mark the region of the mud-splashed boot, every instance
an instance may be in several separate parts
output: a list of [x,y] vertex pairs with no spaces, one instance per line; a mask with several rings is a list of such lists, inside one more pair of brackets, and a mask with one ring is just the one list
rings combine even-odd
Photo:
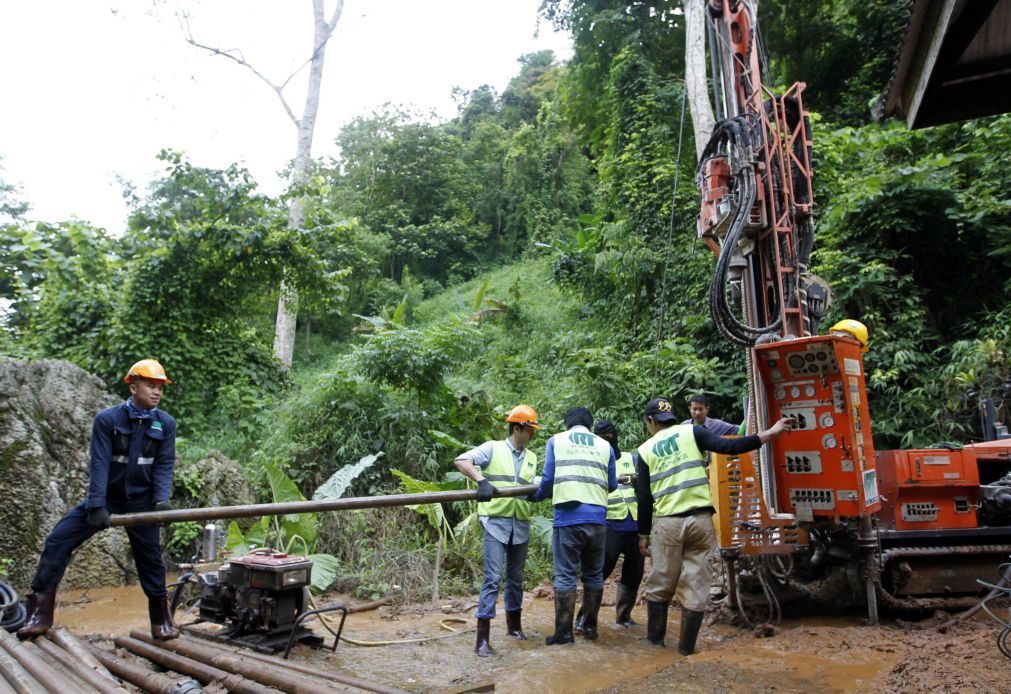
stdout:
[[669,603],[647,601],[647,638],[650,643],[657,646],[662,647],[666,646],[664,639],[666,634],[668,617]]
[[704,616],[704,611],[682,609],[679,644],[678,650],[681,655],[687,656],[694,653],[695,647]]
[[623,584],[619,583],[617,587],[616,612],[616,624],[629,628],[636,625],[632,617],[632,612],[636,598],[636,591],[633,591]]
[[580,604],[579,609],[575,617],[573,629],[574,634],[579,635],[583,634],[583,629],[585,618],[585,597],[584,599],[584,603]]
[[546,638],[546,645],[572,644],[574,640],[572,631],[573,627],[573,616],[575,611],[576,591],[555,592],[555,634]]
[[518,640],[526,640],[527,638],[522,628],[522,609],[518,610],[506,612],[506,616],[507,634]]
[[598,616],[603,594],[603,588],[598,589],[585,589],[583,602],[584,614],[583,635],[585,639],[592,641],[598,639]]
[[56,590],[38,592],[32,591],[27,597],[27,618],[25,624],[15,633],[19,639],[27,639],[44,634],[52,625],[54,615]]
[[490,645],[490,618],[477,618],[475,653],[481,657],[488,657],[494,654],[494,651]]
[[168,597],[156,598],[148,597],[148,603],[152,637],[157,640],[165,641],[177,638],[180,634],[173,624],[172,613]]

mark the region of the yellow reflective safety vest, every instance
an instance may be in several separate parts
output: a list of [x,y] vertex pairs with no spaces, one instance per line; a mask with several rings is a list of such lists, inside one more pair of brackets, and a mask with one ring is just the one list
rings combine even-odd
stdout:
[[708,479],[703,455],[695,441],[692,425],[677,425],[663,429],[640,446],[638,450],[640,456],[647,466],[650,474],[650,487],[654,503],[654,516],[671,516],[712,505]]
[[[492,442],[492,456],[489,465],[482,470],[483,477],[500,489],[522,485],[532,485],[536,472],[537,457],[529,448],[525,449],[523,462],[520,467],[520,474],[517,476],[511,447],[505,440]],[[531,517],[530,503],[521,497],[494,497],[491,501],[478,503],[478,512],[479,516],[514,517],[520,520],[529,521]]]
[[[637,500],[636,489],[633,485],[619,483],[619,487],[608,495],[607,520],[624,520],[630,513],[633,520],[637,520]],[[635,475],[636,471],[632,454],[626,451],[622,453],[616,463],[616,473],[619,478],[625,475]]]
[[554,473],[552,499],[554,505],[574,501],[607,507],[608,487],[608,465],[612,454],[610,443],[586,430],[570,430],[552,436],[554,455]]

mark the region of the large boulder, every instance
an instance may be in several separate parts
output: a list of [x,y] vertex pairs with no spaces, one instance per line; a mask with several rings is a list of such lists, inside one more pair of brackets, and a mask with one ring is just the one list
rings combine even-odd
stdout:
[[[92,420],[99,411],[120,401],[106,391],[102,381],[69,362],[48,360],[31,363],[2,360],[0,364],[0,557],[12,561],[8,566],[9,580],[18,590],[27,590],[46,536],[64,513],[86,497],[89,471],[89,448]],[[79,549],[69,567],[62,586],[73,587],[127,583],[135,574],[125,533],[122,529],[103,531]]]

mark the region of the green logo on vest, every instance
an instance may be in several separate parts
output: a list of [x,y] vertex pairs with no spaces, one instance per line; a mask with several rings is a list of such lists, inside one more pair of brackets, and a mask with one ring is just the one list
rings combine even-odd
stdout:
[[151,428],[154,429],[160,430],[162,429],[162,425],[161,421],[155,420],[153,422],[152,420]]
[[594,435],[589,433],[579,432],[571,432],[568,437],[571,443],[575,445],[592,447],[594,444]]
[[673,455],[679,448],[676,441],[680,434],[676,434],[655,443],[652,448],[652,453],[658,457],[665,457]]

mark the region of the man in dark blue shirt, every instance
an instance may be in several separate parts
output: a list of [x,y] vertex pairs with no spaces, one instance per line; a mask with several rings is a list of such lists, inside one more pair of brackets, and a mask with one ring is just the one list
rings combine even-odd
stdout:
[[[129,384],[130,398],[122,404],[102,411],[95,417],[91,439],[88,497],[65,515],[47,537],[28,599],[28,620],[16,635],[23,639],[41,635],[52,625],[56,592],[74,551],[90,537],[110,525],[110,512],[118,514],[170,510],[169,500],[175,456],[176,421],[158,408],[166,383],[171,383],[157,360],[146,359],[135,363],[123,380]],[[160,534],[158,526],[126,527],[142,588],[148,597],[152,636],[161,641],[179,636],[172,621],[165,583],[165,568],[161,557]]]

